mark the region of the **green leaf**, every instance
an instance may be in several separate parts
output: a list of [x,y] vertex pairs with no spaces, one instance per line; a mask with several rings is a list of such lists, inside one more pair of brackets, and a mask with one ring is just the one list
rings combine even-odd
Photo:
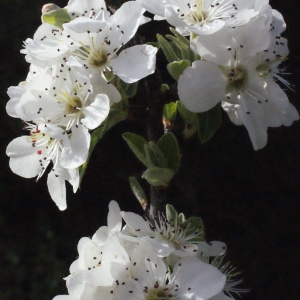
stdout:
[[194,125],[198,125],[197,118],[197,114],[189,111],[182,103],[182,102],[178,100],[176,103],[177,104],[177,108],[180,114],[184,121],[185,121],[189,124]]
[[154,142],[150,141],[149,144],[149,146],[155,157],[158,164],[156,165],[159,167],[163,168],[167,168],[167,161],[163,153],[158,146]]
[[81,182],[85,173],[89,160],[94,149],[99,140],[101,139],[106,132],[116,124],[121,121],[127,118],[128,112],[127,110],[123,110],[114,108],[111,108],[108,116],[104,122],[95,130],[93,132],[91,135],[91,139],[88,157],[85,163],[79,168],[80,178],[80,182]]
[[204,241],[205,234],[204,229],[204,225],[202,219],[199,217],[191,217],[183,223],[182,222],[182,227],[183,227],[187,229],[185,232],[186,233],[185,236],[192,236],[194,237],[188,240],[191,242],[198,243]]
[[142,177],[147,180],[150,185],[157,186],[166,186],[171,180],[174,174],[174,173],[172,170],[164,168],[154,167],[149,169],[148,169],[143,173]]
[[178,223],[179,225],[183,224],[186,220],[185,215],[182,213],[181,212],[178,216]]
[[220,103],[208,111],[207,112],[199,113],[197,114],[198,128],[198,135],[202,143],[206,142],[210,139],[220,126],[222,121],[222,117],[220,107]]
[[190,43],[188,39],[183,36],[177,31],[172,27],[169,28],[170,30],[176,37],[180,42],[188,47],[190,47]]
[[176,223],[178,218],[178,214],[174,207],[172,205],[168,204],[166,206],[166,217],[169,223],[170,221],[170,224],[174,224]]
[[144,146],[147,145],[147,141],[141,136],[137,135],[133,133],[127,132],[122,135],[125,140],[130,148],[134,153],[139,160],[147,167],[149,167],[148,161],[146,157],[146,154]]
[[138,86],[138,82],[132,83],[130,84],[125,82],[119,78],[118,78],[117,82],[117,86],[120,91],[121,88],[121,90],[125,95],[127,98],[131,98],[136,95],[137,90]]
[[45,13],[42,15],[42,19],[47,23],[51,25],[55,26],[59,28],[62,28],[62,25],[71,21],[71,19],[67,11],[67,9],[63,8],[58,8],[60,9],[55,9]]
[[183,133],[183,137],[186,139],[190,138],[196,133],[198,129],[197,114],[189,111],[185,107],[182,103],[182,102],[178,100],[176,103],[177,103],[177,108],[182,118],[185,122],[185,127]]
[[187,67],[191,66],[191,62],[188,60],[185,59],[180,61],[175,61],[168,64],[167,67],[168,70],[170,74],[176,81],[178,80],[180,76],[184,71]]
[[168,133],[163,135],[160,139],[157,144],[159,148],[162,152],[167,161],[167,167],[173,171],[175,174],[178,170],[180,165],[180,160],[181,156],[179,151],[179,147],[177,141],[177,140],[173,133]]
[[160,47],[159,43],[157,42],[148,42],[145,44],[150,45],[159,49]]
[[162,84],[161,87],[161,92],[163,93],[169,90],[170,89],[168,85],[169,84]]
[[157,34],[156,36],[159,44],[163,51],[168,61],[171,62],[180,60],[177,56],[176,54],[172,48],[169,44],[161,35]]
[[136,178],[134,177],[129,177],[130,185],[132,191],[136,197],[139,201],[142,206],[144,208],[147,203],[148,202],[145,194],[143,189],[140,185]]
[[156,158],[153,152],[148,144],[145,144],[144,147],[145,152],[147,161],[148,163],[148,168],[150,168],[159,167],[159,163]]
[[163,117],[166,119],[170,121],[174,121],[176,117],[177,113],[177,104],[175,102],[171,102],[169,103],[164,105],[163,110]]

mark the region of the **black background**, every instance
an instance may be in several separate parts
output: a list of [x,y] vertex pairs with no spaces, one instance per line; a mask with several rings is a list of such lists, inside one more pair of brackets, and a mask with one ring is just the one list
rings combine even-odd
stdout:
[[[274,299],[299,300],[300,261],[299,257],[300,221],[300,181],[300,121],[296,122],[290,127],[270,128],[268,145],[260,151],[254,151],[245,128],[233,125],[224,114],[224,122],[211,141],[202,146],[197,139],[181,142],[182,162],[181,169],[172,182],[168,197],[177,209],[185,214],[202,216],[206,226],[207,240],[221,240],[228,244],[228,259],[242,272],[243,286],[252,290],[242,298],[259,300]],[[91,236],[99,226],[106,224],[107,206],[111,199],[117,200],[123,210],[142,211],[131,193],[128,183],[128,176],[141,174],[143,167],[128,150],[120,135],[124,131],[140,132],[140,128],[135,123],[127,121],[119,124],[98,144],[80,190],[74,195],[68,186],[68,209],[61,213],[48,195],[45,176],[39,183],[19,177],[10,171],[5,151],[7,144],[22,133],[20,121],[7,116],[5,106],[8,99],[6,88],[25,80],[29,66],[19,52],[25,39],[31,37],[40,23],[40,9],[44,3],[40,0],[32,1],[16,1],[0,0],[1,20],[0,43],[1,47],[0,66],[1,117],[0,122],[1,146],[0,215],[0,299],[14,300],[37,299],[41,300],[52,299],[55,295],[66,293],[65,284],[62,278],[68,275],[68,267],[77,257],[77,241],[84,236]],[[297,86],[300,77],[299,32],[300,7],[298,1],[285,1],[273,0],[270,4],[284,15],[288,28],[284,36],[289,39],[290,58],[285,65],[292,75],[287,78]],[[162,25],[157,22],[141,31],[146,38],[153,38]],[[300,111],[299,90],[296,86],[294,92],[287,91],[290,100]],[[56,1],[61,7],[67,4],[63,1]]]

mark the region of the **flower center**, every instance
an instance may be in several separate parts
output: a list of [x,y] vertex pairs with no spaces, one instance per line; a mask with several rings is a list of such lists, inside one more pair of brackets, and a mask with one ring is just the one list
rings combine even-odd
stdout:
[[227,92],[231,92],[234,90],[239,90],[245,87],[247,83],[248,79],[248,75],[247,71],[244,67],[240,66],[237,66],[225,72],[225,74],[228,79]]
[[[82,105],[82,101],[80,97],[76,95],[71,95],[67,92],[60,92],[63,97],[61,98],[59,98],[57,99],[66,103],[65,108],[65,114],[67,115],[71,115],[76,114],[81,111]],[[77,92],[77,88],[75,88],[75,92],[76,90]],[[77,94],[76,92],[74,93]]]
[[190,25],[194,25],[198,23],[204,22],[208,16],[208,12],[202,9],[202,0],[196,0],[196,4],[193,7],[188,4],[190,11],[186,16],[186,20],[185,21]]
[[145,296],[145,300],[165,300],[173,298],[172,297],[172,293],[171,295],[168,288],[159,287],[158,283],[153,286],[153,288],[148,289],[148,287],[145,287],[144,292],[146,294]]
[[108,60],[108,56],[109,56],[107,52],[104,48],[105,43],[102,43],[99,49],[92,49],[88,57],[87,61],[90,66],[97,68],[102,68],[107,64]]

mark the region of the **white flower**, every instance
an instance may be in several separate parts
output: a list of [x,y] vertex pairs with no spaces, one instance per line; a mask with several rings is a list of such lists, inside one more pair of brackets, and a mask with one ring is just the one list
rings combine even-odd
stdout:
[[6,111],[11,117],[18,118],[20,117],[16,111],[16,107],[20,101],[21,98],[25,92],[32,89],[36,89],[42,91],[46,89],[52,80],[51,72],[49,68],[40,68],[36,66],[31,64],[30,66],[30,70],[27,77],[25,81],[20,82],[18,86],[13,86],[9,87],[7,92],[10,98],[6,106]]
[[[39,125],[30,125],[26,128],[30,130],[30,136],[24,136],[14,139],[7,147],[6,153],[10,158],[9,164],[12,171],[18,175],[27,178],[31,178],[37,176],[37,180],[43,175],[50,163],[54,164],[53,165],[49,174],[47,182],[50,195],[61,211],[62,210],[66,209],[66,194],[65,181],[69,181],[73,187],[74,194],[77,191],[79,183],[79,173],[77,168],[63,168],[61,164],[61,158],[68,162],[73,159],[64,152],[64,143],[68,144],[68,138],[63,129],[51,124],[41,124]],[[72,149],[76,156],[81,156],[80,144],[78,149]]]
[[158,48],[147,45],[137,45],[126,49],[118,53],[123,46],[134,36],[139,26],[144,19],[143,14],[144,10],[141,5],[134,1],[129,1],[124,4],[117,10],[115,14],[109,17],[104,14],[94,15],[89,18],[85,16],[80,16],[68,23],[63,25],[64,29],[63,31],[48,24],[42,24],[36,33],[33,40],[27,39],[25,43],[26,48],[22,52],[27,54],[26,57],[27,61],[41,66],[55,65],[61,63],[65,57],[75,56],[81,59],[83,65],[88,68],[90,73],[97,72],[104,75],[110,81],[114,74],[118,75],[121,79],[128,83],[135,82],[148,75],[154,72],[155,66],[155,56]]
[[217,257],[216,257],[212,260],[209,261],[210,264],[214,266],[222,272],[226,277],[226,282],[223,291],[208,300],[224,300],[235,299],[232,294],[236,294],[237,296],[241,296],[241,293],[245,293],[250,291],[247,289],[237,288],[236,286],[240,284],[242,281],[242,279],[237,279],[241,272],[237,272],[233,266],[228,262],[224,263],[224,259],[225,255],[221,255]]
[[232,121],[238,125],[244,124],[248,131],[255,150],[263,148],[267,141],[267,128],[282,125],[289,126],[294,121],[299,119],[299,115],[294,106],[290,104],[284,91],[274,82],[272,74],[266,73],[262,66],[266,65],[265,52],[270,46],[271,39],[269,18],[263,15],[242,26],[232,29],[224,28],[213,35],[202,36],[192,41],[192,48],[200,55],[203,60],[195,61],[192,66],[187,68],[180,77],[178,83],[178,91],[180,99],[191,112],[203,112],[210,109],[220,102]]
[[172,274],[169,274],[167,267],[162,258],[159,258],[154,251],[147,247],[137,246],[131,257],[131,268],[129,268],[129,277],[115,287],[114,295],[114,299],[118,300],[145,299],[153,300],[158,299],[207,299],[219,293],[224,286],[226,279],[224,275],[214,267],[201,261],[194,257],[183,257],[180,262],[175,265]]
[[162,1],[152,0],[138,0],[138,2],[142,3],[147,10],[156,15],[156,19],[166,19],[171,25],[175,26],[177,31],[184,35],[188,35],[192,32],[198,35],[203,35],[212,34],[218,31],[224,26],[240,26],[246,23],[250,20],[258,15],[258,11],[262,5],[259,1],[251,0],[246,1],[240,0],[220,0],[167,0]]
[[172,254],[179,256],[185,256],[190,255],[190,252],[196,252],[197,248],[194,244],[196,239],[202,239],[203,231],[199,229],[195,228],[192,231],[191,228],[182,226],[176,222],[172,223],[166,220],[165,216],[161,213],[154,221],[154,228],[148,220],[144,220],[141,216],[131,212],[121,212],[122,216],[128,226],[128,230],[131,235],[121,235],[125,238],[133,241],[137,241],[145,243],[152,247],[156,251],[158,256],[162,257],[166,257]]
[[127,245],[133,243],[120,239],[118,234],[122,228],[122,219],[120,213],[120,209],[116,201],[111,201],[109,205],[109,212],[107,220],[108,225],[100,227],[91,239],[89,238],[82,238],[78,244],[78,250],[79,256],[77,260],[73,262],[70,268],[71,275],[68,278],[67,284],[68,288],[70,279],[73,283],[100,286],[111,287],[116,284],[116,280],[127,276],[126,268],[129,263],[129,254],[126,248],[130,249],[130,245]]
[[[68,131],[75,126],[82,124],[89,129],[94,129],[99,126],[109,113],[110,103],[108,96],[103,93],[97,95],[93,92],[93,88],[89,79],[89,75],[84,67],[71,56],[68,61],[65,61],[64,64],[60,64],[55,71],[49,71],[48,81],[45,88],[42,90],[39,85],[32,85],[31,89],[24,93],[15,108],[17,113],[20,118],[26,121],[32,120],[34,121],[42,118],[50,122],[64,127]],[[108,84],[98,75],[98,91],[102,90],[109,93]],[[119,92],[116,100],[120,100]],[[52,73],[57,74],[55,77]],[[112,102],[116,101],[113,99]]]

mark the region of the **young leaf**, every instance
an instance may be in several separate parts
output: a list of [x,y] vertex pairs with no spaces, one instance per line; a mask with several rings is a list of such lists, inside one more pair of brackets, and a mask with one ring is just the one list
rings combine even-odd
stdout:
[[187,108],[182,104],[182,102],[178,100],[176,103],[177,103],[177,108],[180,114],[184,121],[185,121],[189,124],[194,125],[198,125],[197,120],[197,114],[189,111],[189,110],[185,109]]
[[159,167],[159,163],[156,158],[152,150],[149,145],[150,144],[145,144],[144,147],[145,152],[147,161],[148,163],[148,168],[150,168]]
[[176,223],[178,218],[178,214],[174,207],[172,205],[168,204],[166,206],[166,216],[167,220],[171,223],[169,224],[174,224]]
[[177,104],[175,102],[171,102],[169,103],[164,105],[163,110],[163,117],[168,120],[170,121],[174,121],[176,117],[177,111]]
[[159,44],[163,51],[168,61],[171,62],[180,60],[177,56],[173,49],[172,48],[169,44],[161,35],[157,34],[157,37],[156,35]]
[[200,113],[197,114],[198,128],[198,135],[202,143],[204,143],[208,141],[213,135],[217,130],[221,124],[222,120],[222,117],[220,108],[220,104],[217,104],[216,106],[206,112]]
[[198,130],[197,115],[196,113],[191,112],[185,108],[185,107],[179,99],[176,103],[177,103],[177,108],[182,118],[185,122],[185,127],[183,133],[182,132],[184,139],[186,139],[191,138],[197,131]]
[[148,161],[146,157],[146,153],[145,150],[144,145],[147,145],[147,141],[141,136],[128,132],[122,135],[125,140],[138,159],[147,167],[149,167]]
[[129,177],[130,185],[132,191],[136,197],[139,201],[142,207],[145,207],[147,203],[148,202],[145,194],[143,189],[140,185],[136,178],[134,177]]
[[166,84],[162,84],[161,87],[161,92],[163,93],[169,90],[170,89],[168,85]]
[[168,71],[173,78],[177,81],[180,76],[187,67],[191,66],[191,62],[188,60],[185,59],[180,61],[175,61],[168,64],[167,67]]
[[181,157],[176,137],[171,133],[168,133],[163,135],[160,139],[157,144],[159,148],[162,152],[167,161],[167,167],[173,171],[175,174],[178,170],[180,165],[180,159]]
[[150,185],[157,186],[166,186],[171,180],[174,174],[174,173],[172,170],[164,168],[154,167],[155,168],[148,169],[143,173],[142,177],[147,180]]
[[183,224],[186,220],[185,215],[182,213],[181,212],[178,216],[178,223],[179,225]]
[[62,28],[62,25],[71,21],[71,19],[66,9],[64,8],[58,8],[60,9],[55,9],[45,13],[42,16],[43,21],[51,25],[55,26],[59,28]]
[[117,87],[118,85],[119,90],[123,91],[127,98],[131,98],[136,95],[137,90],[138,86],[138,82],[132,83],[130,84],[125,82],[119,78],[118,77],[117,83]]
[[167,168],[167,161],[159,147],[154,142],[150,141],[149,144],[149,146],[155,157],[158,164],[157,166],[163,168]]
[[195,242],[193,243],[198,243],[204,241],[205,234],[204,229],[204,225],[202,219],[199,217],[191,217],[182,224],[183,227],[187,229],[186,232],[186,236],[195,236],[189,240]]

